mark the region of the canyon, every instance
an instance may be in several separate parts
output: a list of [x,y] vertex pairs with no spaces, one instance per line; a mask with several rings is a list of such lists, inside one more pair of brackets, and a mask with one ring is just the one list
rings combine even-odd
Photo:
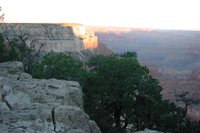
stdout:
[[[200,31],[181,31],[159,30],[144,28],[118,27],[89,26],[85,26],[81,24],[61,23],[55,23],[53,24],[47,23],[0,23],[0,33],[1,33],[9,38],[16,38],[20,35],[27,34],[29,37],[26,44],[30,44],[32,39],[36,39],[38,43],[45,43],[41,50],[43,54],[51,51],[58,52],[73,52],[73,56],[77,59],[80,59],[84,61],[88,60],[91,56],[100,54],[109,55],[112,53],[121,53],[129,51],[133,51],[137,52],[138,58],[142,66],[147,66],[150,70],[150,74],[155,78],[159,80],[160,84],[163,88],[162,94],[164,99],[169,99],[181,106],[185,104],[176,102],[174,95],[175,93],[179,94],[184,91],[188,91],[191,95],[195,95],[198,99],[200,96],[200,90],[199,92],[200,84]],[[188,110],[188,114],[192,119],[200,120],[200,105],[193,106]]]
[[[190,94],[190,98],[193,94],[196,98],[200,98],[200,90],[199,92],[200,84],[200,31],[188,31],[166,30],[160,30],[144,28],[117,27],[111,27],[87,26],[94,31],[99,43],[106,43],[107,47],[116,53],[121,53],[129,51],[133,51],[137,52],[138,58],[142,66],[146,66],[150,69],[150,74],[155,78],[159,80],[160,84],[163,88],[162,94],[164,99],[168,99],[173,102],[174,102],[180,106],[184,107],[184,103],[176,102],[175,93],[180,94],[184,91],[188,91]],[[193,105],[188,111],[188,115],[194,120],[200,120],[200,105]]]

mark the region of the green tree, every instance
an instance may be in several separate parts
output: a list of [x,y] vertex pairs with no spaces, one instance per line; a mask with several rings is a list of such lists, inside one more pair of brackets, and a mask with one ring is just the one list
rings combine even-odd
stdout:
[[5,44],[3,35],[0,33],[0,62],[10,61],[11,59],[11,57],[7,55],[10,55],[8,54],[8,50],[6,49],[6,45]]
[[196,105],[200,103],[200,102],[199,98],[198,100],[197,97],[196,98],[194,93],[191,97],[189,93],[190,92],[184,91],[180,94],[175,93],[177,94],[175,94],[176,100],[177,101],[179,102],[180,101],[184,103],[185,105],[185,111],[187,112],[188,109],[190,105]]
[[35,78],[40,78],[48,79],[52,78],[70,80],[74,80],[78,81],[86,71],[83,68],[83,62],[79,60],[75,60],[72,56],[72,53],[66,53],[68,54],[60,53],[55,53],[51,52],[46,54],[45,54],[40,62],[38,60],[34,65],[34,73],[31,75]]
[[3,35],[0,33],[0,62],[2,62],[6,61],[5,57],[6,58],[5,56],[6,52],[5,47]]
[[153,78],[149,75],[149,71],[146,67],[142,67],[137,60],[137,56],[135,52],[128,52],[123,54],[117,54],[109,56],[98,55],[91,58],[87,63],[91,70],[87,75],[84,82],[83,86],[84,98],[84,108],[86,112],[90,115],[91,119],[95,120],[103,133],[121,133],[126,132],[128,127],[132,131],[136,131],[143,130],[146,128],[153,129],[166,132],[183,132],[189,124],[186,123],[185,110],[178,106],[173,103],[170,103],[169,100],[162,100],[162,95],[159,93],[162,91],[162,87],[159,84],[158,80]]
[[[83,87],[84,97],[85,104],[84,104],[86,111],[91,117],[93,119],[97,122],[103,132],[125,132],[128,124],[132,123],[134,118],[133,111],[135,109],[134,104],[139,101],[143,102],[141,97],[146,98],[153,103],[159,102],[162,98],[161,94],[162,88],[158,85],[158,81],[154,79],[149,75],[148,76],[149,71],[146,67],[142,67],[136,59],[136,52],[129,52],[124,54],[119,55],[105,56],[100,55],[92,58],[88,61],[89,67],[92,67],[94,71],[89,73],[86,81]],[[139,131],[142,128],[138,128]]]
[[2,33],[0,33],[0,62],[10,61],[14,61],[18,60],[18,54],[15,47],[14,48],[15,44],[15,40],[13,39],[12,41],[8,41],[8,45],[5,44],[5,42],[4,37]]
[[[41,49],[45,44],[46,43],[43,43],[39,44],[36,39],[31,39],[33,40],[29,43],[31,44],[26,45],[28,44],[26,42],[29,37],[27,34],[23,34],[25,35],[21,35],[20,34],[19,39],[21,43],[18,43],[21,45],[18,45],[18,48],[21,53],[19,54],[21,54],[21,58],[20,58],[21,60],[24,64],[26,72],[29,72],[27,73],[32,74],[32,66],[36,58],[39,56]],[[36,50],[36,45],[40,45],[39,46],[38,50]]]

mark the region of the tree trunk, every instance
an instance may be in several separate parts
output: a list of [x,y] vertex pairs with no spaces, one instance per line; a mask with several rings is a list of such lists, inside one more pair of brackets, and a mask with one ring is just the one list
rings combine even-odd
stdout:
[[115,110],[114,115],[115,122],[116,126],[117,129],[121,129],[120,121],[121,111],[122,107],[120,106],[119,108]]

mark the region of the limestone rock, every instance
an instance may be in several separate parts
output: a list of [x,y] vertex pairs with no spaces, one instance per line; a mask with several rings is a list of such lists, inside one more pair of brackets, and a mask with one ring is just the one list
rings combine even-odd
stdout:
[[1,63],[0,66],[0,75],[13,74],[18,74],[24,72],[23,63],[21,62],[16,61],[14,62],[9,62]]
[[[41,43],[45,43],[41,50],[41,54],[47,53],[51,51],[56,52],[72,52],[76,55],[74,55],[77,59],[86,60],[90,57],[94,55],[98,51],[99,54],[103,54],[101,49],[99,49],[98,40],[97,36],[95,36],[93,30],[87,28],[83,25],[81,24],[65,23],[4,23],[0,24],[0,33],[4,33],[2,34],[5,35],[9,38],[15,38],[19,36],[19,35],[26,34],[30,36],[26,42],[26,43],[28,47],[31,41],[31,40],[36,39],[39,44]],[[103,47],[103,51],[109,51],[107,47]],[[35,45],[37,51],[39,49],[39,45]]]
[[162,132],[157,131],[153,130],[150,130],[146,128],[145,130],[144,128],[144,131],[133,132],[136,133],[164,133]]
[[101,132],[95,122],[90,120],[88,115],[84,111],[83,105],[82,90],[78,82],[52,79],[47,80],[43,79],[34,79],[28,74],[23,72],[23,64],[20,62],[7,62],[3,63],[0,63],[0,70],[2,70],[0,76],[0,90],[2,94],[2,100],[0,110],[0,131],[15,133],[19,132],[19,133],[23,132],[52,133],[56,132],[71,133],[77,132],[78,133],[99,133]]

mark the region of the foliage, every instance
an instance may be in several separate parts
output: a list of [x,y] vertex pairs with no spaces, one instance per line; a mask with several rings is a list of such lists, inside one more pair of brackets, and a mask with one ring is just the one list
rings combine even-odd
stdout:
[[90,58],[91,59],[86,62],[87,66],[88,65],[89,68],[90,66],[91,70],[95,71],[96,72],[97,71],[99,66],[100,66],[106,61],[112,58],[113,59],[117,58],[116,57],[116,55],[114,54],[109,55],[111,56],[106,55],[108,56],[100,55],[93,56]]
[[200,100],[195,97],[194,98],[194,93],[191,97],[189,93],[189,92],[184,91],[180,94],[175,93],[177,94],[175,94],[176,100],[177,101],[182,101],[185,105],[185,110],[187,111],[189,106],[193,104],[196,105],[200,103]]
[[[132,131],[144,130],[145,128],[157,130],[165,132],[184,132],[188,127],[193,131],[190,124],[193,123],[188,119],[186,119],[186,111],[173,103],[171,103],[167,100],[162,100],[162,95],[159,93],[162,91],[162,87],[159,84],[158,80],[153,78],[149,75],[149,71],[146,67],[142,67],[137,60],[137,56],[135,52],[128,52],[123,54],[114,54],[110,56],[106,56],[100,55],[92,57],[87,63],[91,70],[87,75],[84,82],[83,86],[84,98],[84,108],[86,112],[90,115],[91,119],[95,120],[103,133],[121,133],[126,132],[128,127]],[[200,124],[193,122],[196,126]]]
[[8,60],[6,55],[7,53],[6,49],[4,48],[6,47],[4,43],[4,39],[2,34],[0,32],[0,62],[4,62]]
[[[134,108],[134,104],[137,99],[135,98],[138,97],[139,99],[138,93],[143,92],[145,98],[145,94],[149,92],[153,92],[152,88],[149,86],[145,78],[149,77],[145,75],[148,73],[148,69],[144,67],[140,66],[139,62],[130,58],[125,58],[125,53],[123,58],[120,59],[120,57],[116,55],[108,56],[104,56],[100,55],[92,58],[88,61],[89,67],[94,67],[95,72],[93,73],[91,72],[87,79],[86,83],[83,88],[84,93],[85,107],[86,111],[98,124],[102,130],[102,132],[110,130],[111,132],[116,131],[123,132],[131,121],[133,116],[132,113]],[[159,99],[161,98],[161,95],[151,95],[153,99],[155,97]],[[106,119],[106,121],[102,122],[101,123],[102,119]],[[159,93],[162,89],[160,87],[158,91]],[[142,89],[142,85],[147,86]],[[91,104],[91,102],[92,101],[95,103]],[[106,123],[106,125],[103,124]]]
[[[38,57],[41,49],[44,45],[46,43],[39,44],[36,39],[32,39],[30,43],[31,44],[27,44],[27,39],[28,41],[29,37],[27,34],[22,34],[24,35],[19,35],[18,38],[14,38],[10,39],[6,36],[6,38],[8,42],[10,48],[9,52],[9,56],[10,60],[17,60],[23,62],[25,70],[25,72],[29,73],[30,75],[32,72],[32,65],[37,57]],[[40,45],[37,47],[39,47],[37,51],[36,49],[36,45]]]
[[135,61],[137,61],[137,53],[135,52],[131,52],[127,51],[129,52],[125,52],[122,54],[123,53],[119,54],[117,54],[115,55],[123,58],[130,58]]
[[20,60],[18,56],[19,55],[17,51],[17,46],[16,42],[19,41],[15,38],[14,38],[10,40],[7,36],[5,37],[7,40],[9,49],[8,52],[9,59],[12,61],[19,61]]
[[179,107],[173,103],[170,103],[169,100],[162,100],[162,95],[159,93],[163,90],[159,84],[158,80],[149,75],[149,71],[146,67],[142,67],[137,60],[137,54],[134,52],[129,52],[121,54],[113,54],[109,56],[99,55],[94,56],[86,63],[91,71],[87,72],[83,69],[83,62],[76,60],[72,57],[72,53],[54,53],[52,52],[45,54],[40,62],[35,60],[44,44],[41,44],[37,52],[35,49],[38,40],[33,39],[29,45],[27,45],[28,35],[22,35],[17,38],[9,39],[7,36],[6,38],[11,49],[7,52],[5,48],[4,40],[2,34],[0,34],[0,54],[1,56],[0,61],[9,60],[18,60],[23,62],[27,72],[32,73],[33,78],[43,78],[48,79],[52,78],[79,81],[83,89],[84,95],[84,106],[86,113],[90,115],[91,119],[95,120],[103,133],[123,133],[127,131],[127,129],[134,131],[144,130],[146,128],[166,132],[200,132],[200,122],[194,121],[186,117],[188,107],[192,104],[199,104],[200,100],[199,100],[193,96],[189,96],[189,92],[184,92],[181,94],[176,94],[177,101],[181,101],[185,103],[185,109]]
[[83,68],[83,62],[76,60],[73,58],[71,53],[63,54],[65,53],[55,53],[51,52],[46,54],[42,57],[41,63],[37,61],[34,65],[34,73],[31,75],[35,78],[43,78],[48,79],[52,78],[70,80],[79,80],[84,73],[86,72]]

